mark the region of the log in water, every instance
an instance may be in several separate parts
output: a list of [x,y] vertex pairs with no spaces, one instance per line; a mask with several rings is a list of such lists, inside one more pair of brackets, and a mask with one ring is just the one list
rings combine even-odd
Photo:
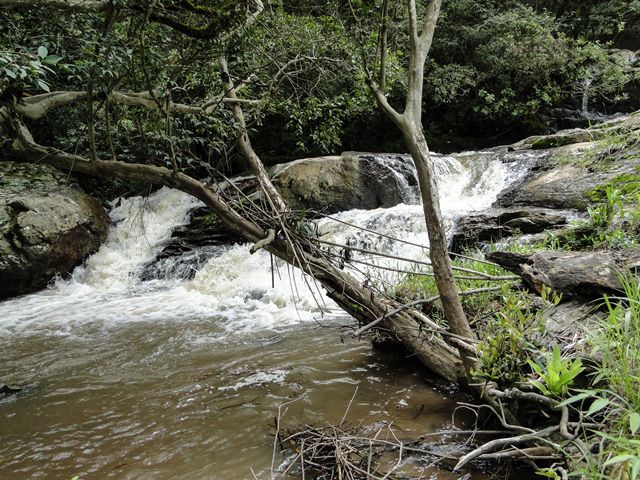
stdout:
[[[270,477],[274,418],[279,406],[294,399],[283,421],[290,424],[339,422],[357,386],[358,390],[346,421],[369,427],[392,421],[409,439],[449,426],[456,399],[434,388],[427,375],[411,361],[373,352],[369,344],[341,336],[340,326],[351,323],[335,306],[284,264],[277,264],[273,289],[269,255],[261,251],[252,256],[245,245],[214,247],[202,253],[207,259],[192,278],[164,265],[156,279],[142,282],[138,274],[155,258],[174,228],[185,223],[198,202],[177,191],[164,188],[145,199],[139,197],[122,200],[110,213],[113,224],[107,243],[68,279],[55,282],[49,289],[0,303],[0,384],[27,386],[23,392],[0,400],[0,478],[60,478],[195,479],[233,479]],[[488,207],[501,189],[524,174],[530,159],[522,156],[505,163],[496,152],[478,152],[438,158],[444,215],[449,221],[466,212]],[[338,219],[420,244],[426,240],[420,205],[400,205],[387,209],[338,213]],[[425,259],[426,253],[330,220],[321,221],[320,234],[337,243],[354,242],[377,250]],[[424,475],[442,479],[461,477],[431,468]],[[393,169],[391,160],[381,157],[380,164]],[[399,178],[399,188],[410,188],[410,183]],[[475,472],[471,478],[486,478]]]

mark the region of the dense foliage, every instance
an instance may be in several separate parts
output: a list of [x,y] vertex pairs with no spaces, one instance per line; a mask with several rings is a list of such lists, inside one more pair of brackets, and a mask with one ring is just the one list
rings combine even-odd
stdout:
[[[5,102],[51,90],[90,90],[94,101],[53,112],[37,126],[40,139],[68,150],[90,152],[89,127],[95,129],[97,155],[125,159],[149,159],[166,164],[173,155],[183,168],[218,169],[241,168],[234,147],[233,126],[228,106],[220,101],[208,116],[171,116],[105,102],[104,95],[115,90],[134,92],[157,91],[159,99],[198,105],[222,93],[218,57],[227,42],[231,73],[245,98],[256,101],[246,106],[254,145],[267,161],[352,149],[402,149],[398,136],[377,109],[363,80],[378,67],[379,4],[370,2],[352,2],[349,9],[343,2],[285,1],[269,2],[254,27],[227,37],[252,2],[154,2],[120,0],[102,14],[65,11],[51,15],[47,7],[0,11],[0,98]],[[637,26],[640,1],[607,2],[510,0],[502,1],[463,0],[445,2],[428,68],[424,97],[424,123],[437,148],[459,148],[445,143],[455,137],[483,137],[485,144],[547,128],[545,121],[560,107],[580,108],[586,94],[592,106],[636,105],[625,97],[638,77],[622,57],[607,50]],[[407,14],[401,2],[389,1],[386,92],[395,105],[402,101],[408,42],[402,26]]]

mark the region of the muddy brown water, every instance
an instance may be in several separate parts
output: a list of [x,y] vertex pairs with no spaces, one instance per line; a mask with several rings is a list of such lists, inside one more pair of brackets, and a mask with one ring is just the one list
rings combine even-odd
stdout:
[[[217,328],[214,320],[186,325],[177,322],[124,324],[118,327],[87,326],[72,337],[42,334],[0,339],[0,379],[5,382],[31,385],[23,395],[0,402],[0,479],[41,478],[45,479],[98,478],[137,479],[235,479],[270,478],[273,451],[274,421],[279,407],[295,398],[282,419],[283,426],[339,424],[355,391],[355,397],[346,417],[346,424],[368,427],[390,423],[408,439],[450,427],[457,394],[445,394],[414,361],[396,354],[374,351],[369,343],[352,339],[336,328],[348,320],[343,318],[328,321],[329,326],[297,325],[274,334],[232,338],[223,343],[206,341]],[[431,466],[422,472],[423,478],[444,479],[483,479],[491,477],[480,472],[451,473]],[[279,466],[284,457],[278,452],[275,463]]]
[[[339,326],[353,322],[332,310],[332,304],[297,273],[276,261],[277,274],[272,275],[270,257],[263,251],[251,256],[247,245],[225,246],[216,251],[201,250],[206,260],[191,277],[180,273],[194,266],[177,258],[159,267],[150,281],[140,281],[141,270],[152,263],[175,227],[185,224],[197,202],[183,193],[163,188],[146,198],[134,197],[118,201],[109,212],[113,223],[106,243],[67,279],[55,282],[48,290],[0,303],[0,384],[27,386],[22,394],[0,401],[0,479],[128,479],[135,480],[194,479],[272,479],[272,461],[277,469],[285,459],[279,451],[273,461],[274,420],[280,406],[289,403],[282,424],[291,428],[303,424],[321,425],[340,423],[353,396],[345,421],[371,432],[390,424],[401,438],[409,440],[449,428],[459,395],[442,389],[410,358],[372,351],[371,344],[342,335]],[[503,188],[525,174],[531,159],[524,153],[509,161],[492,151],[437,157],[445,218],[488,207]],[[420,205],[400,205],[387,209],[342,212],[341,220],[385,233],[387,237],[351,232],[343,223],[321,225],[329,240],[346,244],[353,237],[369,248],[421,259],[425,250],[390,241],[390,236],[420,243],[426,238]],[[411,475],[418,478],[474,480],[524,478],[522,473],[466,471],[455,474],[424,463],[411,464]],[[388,157],[379,163],[397,178],[400,190],[412,188]],[[460,447],[448,438],[449,450]]]

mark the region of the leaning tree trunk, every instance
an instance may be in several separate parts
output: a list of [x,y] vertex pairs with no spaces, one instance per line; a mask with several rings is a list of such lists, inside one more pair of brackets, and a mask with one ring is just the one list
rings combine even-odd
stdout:
[[[460,360],[475,349],[465,340],[470,337],[457,313],[452,316],[450,306],[456,302],[455,284],[444,289],[440,284],[452,281],[451,271],[447,267],[446,245],[443,231],[431,228],[440,225],[437,193],[429,168],[428,149],[415,115],[416,107],[411,110],[412,116],[393,113],[394,120],[401,126],[400,119],[409,121],[409,130],[403,132],[410,146],[415,145],[416,159],[433,247],[433,263],[451,327],[449,331],[436,324],[420,312],[379,295],[374,290],[338,267],[320,246],[297,232],[296,223],[286,204],[272,183],[261,161],[251,147],[241,106],[244,100],[237,97],[238,88],[231,79],[223,52],[219,62],[223,78],[223,94],[200,105],[186,105],[169,101],[161,108],[167,112],[207,116],[211,114],[211,105],[220,102],[231,105],[235,123],[238,146],[256,175],[269,208],[256,207],[249,217],[243,207],[237,209],[213,188],[179,171],[145,164],[131,164],[112,160],[88,159],[36,143],[22,120],[26,118],[35,121],[52,109],[80,101],[86,97],[86,92],[59,92],[31,98],[19,104],[0,108],[0,123],[9,128],[15,136],[14,147],[16,154],[29,161],[47,163],[67,172],[77,172],[97,176],[137,180],[177,188],[202,200],[232,232],[255,244],[252,251],[262,248],[310,275],[325,288],[329,297],[360,322],[377,324],[384,319],[387,330],[401,342],[409,347],[428,368],[445,378],[454,381],[464,379],[465,371]],[[109,101],[156,110],[161,109],[150,87],[148,92],[109,92]],[[408,105],[420,105],[421,86],[424,55],[412,55]],[[421,39],[412,34],[412,52],[423,52],[436,25],[428,22],[425,26],[426,36]],[[251,25],[263,9],[263,1],[253,0],[242,28]],[[229,32],[221,43],[230,43],[234,32]],[[434,0],[429,8],[439,10],[440,0]],[[413,9],[415,21],[415,0],[408,0]]]
[[[419,25],[415,0],[407,0],[409,19],[408,33],[410,46],[406,97],[404,110],[401,114],[390,105],[381,86],[375,83],[370,74],[368,84],[380,107],[400,130],[415,165],[418,178],[426,225],[430,243],[430,257],[437,286],[445,315],[452,333],[467,340],[476,338],[463,310],[447,252],[447,242],[440,209],[437,184],[434,175],[432,161],[422,127],[422,94],[424,79],[424,65],[431,47],[442,0],[432,0],[429,4],[421,25]],[[465,366],[469,374],[473,365],[473,360],[467,356],[468,352],[461,348],[460,355],[465,361]],[[385,63],[381,61],[379,78],[384,78]]]
[[[393,336],[413,351],[426,367],[444,378],[453,381],[464,380],[465,373],[457,350],[432,331],[438,327],[418,310],[404,309],[396,302],[381,299],[374,291],[346,272],[339,269],[317,251],[298,248],[281,235],[277,235],[271,242],[263,243],[263,248],[274,255],[310,275],[326,289],[327,296],[333,300],[345,311],[363,323],[370,323],[385,317],[394,310],[398,312],[386,318],[385,325]],[[249,242],[258,243],[269,236],[265,228],[259,226],[239,213],[211,187],[181,172],[176,173],[164,167],[140,164],[132,164],[111,160],[98,160],[94,161],[53,148],[37,144],[24,124],[19,119],[14,119],[16,137],[13,144],[14,151],[17,156],[28,161],[48,164],[67,172],[81,173],[100,177],[133,180],[163,185],[181,190],[203,201],[223,222],[229,229]],[[271,217],[262,218],[263,223],[271,223],[273,229],[282,232],[282,219]]]
[[434,170],[427,143],[421,127],[402,129],[404,141],[410,152],[416,168],[422,203],[429,241],[430,257],[441,302],[451,329],[455,334],[472,339],[474,334],[469,325],[461,303],[450,262],[447,248],[448,244],[441,211],[437,183],[433,174]]

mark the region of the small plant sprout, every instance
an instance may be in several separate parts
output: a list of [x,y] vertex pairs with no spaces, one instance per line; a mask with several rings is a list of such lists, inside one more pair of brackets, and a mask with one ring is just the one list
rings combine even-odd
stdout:
[[551,354],[546,356],[546,365],[544,366],[538,363],[528,360],[529,364],[535,372],[539,375],[540,379],[530,382],[546,396],[561,397],[567,394],[569,386],[573,383],[574,379],[584,370],[580,359],[571,360],[562,358],[560,349],[556,344]]

